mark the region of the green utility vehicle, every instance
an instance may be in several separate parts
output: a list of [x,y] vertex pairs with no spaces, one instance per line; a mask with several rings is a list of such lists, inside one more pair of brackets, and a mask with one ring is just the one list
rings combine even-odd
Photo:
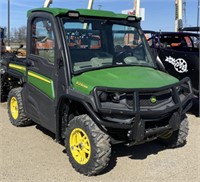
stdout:
[[70,161],[75,170],[84,175],[96,175],[106,168],[110,160],[112,144],[123,143],[130,146],[139,144],[157,139],[162,144],[169,147],[179,147],[185,145],[188,132],[188,122],[185,114],[191,106],[192,91],[190,81],[187,77],[181,81],[159,70],[160,66],[152,57],[146,40],[140,25],[140,19],[134,16],[124,15],[106,11],[80,9],[74,10],[51,8],[32,9],[28,12],[27,37],[27,55],[26,59],[13,58],[3,64],[4,72],[3,81],[9,83],[11,89],[8,96],[8,112],[11,123],[16,126],[24,126],[34,122],[40,125],[54,133],[57,141],[65,141],[66,150]]

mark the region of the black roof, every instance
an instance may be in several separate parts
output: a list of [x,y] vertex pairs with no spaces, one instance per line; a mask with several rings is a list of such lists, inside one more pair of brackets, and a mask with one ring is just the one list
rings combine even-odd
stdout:
[[188,36],[199,36],[200,34],[199,33],[185,32],[180,31],[182,32],[158,32],[149,30],[145,30],[142,32],[147,33],[149,33],[155,35],[172,35],[176,36],[174,35],[185,36],[183,35]]
[[196,32],[200,32],[200,27],[185,27],[180,30],[181,31],[189,31]]

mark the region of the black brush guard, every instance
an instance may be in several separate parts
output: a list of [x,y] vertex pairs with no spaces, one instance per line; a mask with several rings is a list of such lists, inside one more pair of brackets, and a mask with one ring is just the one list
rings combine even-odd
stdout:
[[[163,133],[167,131],[174,131],[179,129],[179,126],[183,116],[190,109],[192,105],[192,100],[193,96],[191,83],[189,78],[185,78],[178,83],[167,86],[161,88],[141,89],[119,89],[100,87],[96,87],[94,90],[94,96],[97,109],[97,113],[92,109],[90,105],[84,103],[85,106],[90,113],[91,118],[99,125],[103,126],[107,128],[116,128],[120,129],[127,130],[128,139],[131,143],[136,144],[141,143],[152,140],[156,138]],[[98,91],[109,92],[116,92],[133,93],[133,107],[128,109],[118,109],[108,108],[102,107],[102,103],[101,103],[99,98]],[[146,93],[161,93],[166,90],[170,90],[171,94],[172,100],[171,106],[166,108],[160,108],[148,107],[144,109],[141,105],[140,99],[140,95]],[[106,119],[101,116],[116,115],[114,114],[118,114],[132,117],[131,122],[127,123],[122,120],[111,121]]]

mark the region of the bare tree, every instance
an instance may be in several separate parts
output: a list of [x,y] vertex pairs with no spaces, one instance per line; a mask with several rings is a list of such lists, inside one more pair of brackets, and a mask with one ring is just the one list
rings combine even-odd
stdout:
[[12,28],[12,37],[14,40],[18,40],[18,33],[17,28]]
[[22,26],[18,28],[12,28],[12,39],[15,41],[22,43],[26,42],[26,26]]
[[19,33],[19,38],[20,42],[26,42],[26,26],[23,26],[19,27],[18,31]]
[[18,38],[20,42],[25,42],[26,40],[26,35],[27,31],[26,30],[26,26],[22,26],[18,28]]

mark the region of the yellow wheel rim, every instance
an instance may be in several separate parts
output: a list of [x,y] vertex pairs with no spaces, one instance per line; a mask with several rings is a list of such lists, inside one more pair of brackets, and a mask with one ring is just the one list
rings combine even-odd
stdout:
[[168,139],[172,136],[172,132],[168,132],[164,134],[159,138],[164,139]]
[[70,150],[72,154],[72,155],[76,162],[82,165],[86,164],[89,161],[91,153],[91,148],[89,139],[87,135],[82,129],[78,128],[77,128],[73,130],[70,135]]
[[10,103],[10,108],[11,114],[14,120],[15,118],[15,121],[18,117],[19,116],[18,103],[17,99],[14,97],[12,97]]

